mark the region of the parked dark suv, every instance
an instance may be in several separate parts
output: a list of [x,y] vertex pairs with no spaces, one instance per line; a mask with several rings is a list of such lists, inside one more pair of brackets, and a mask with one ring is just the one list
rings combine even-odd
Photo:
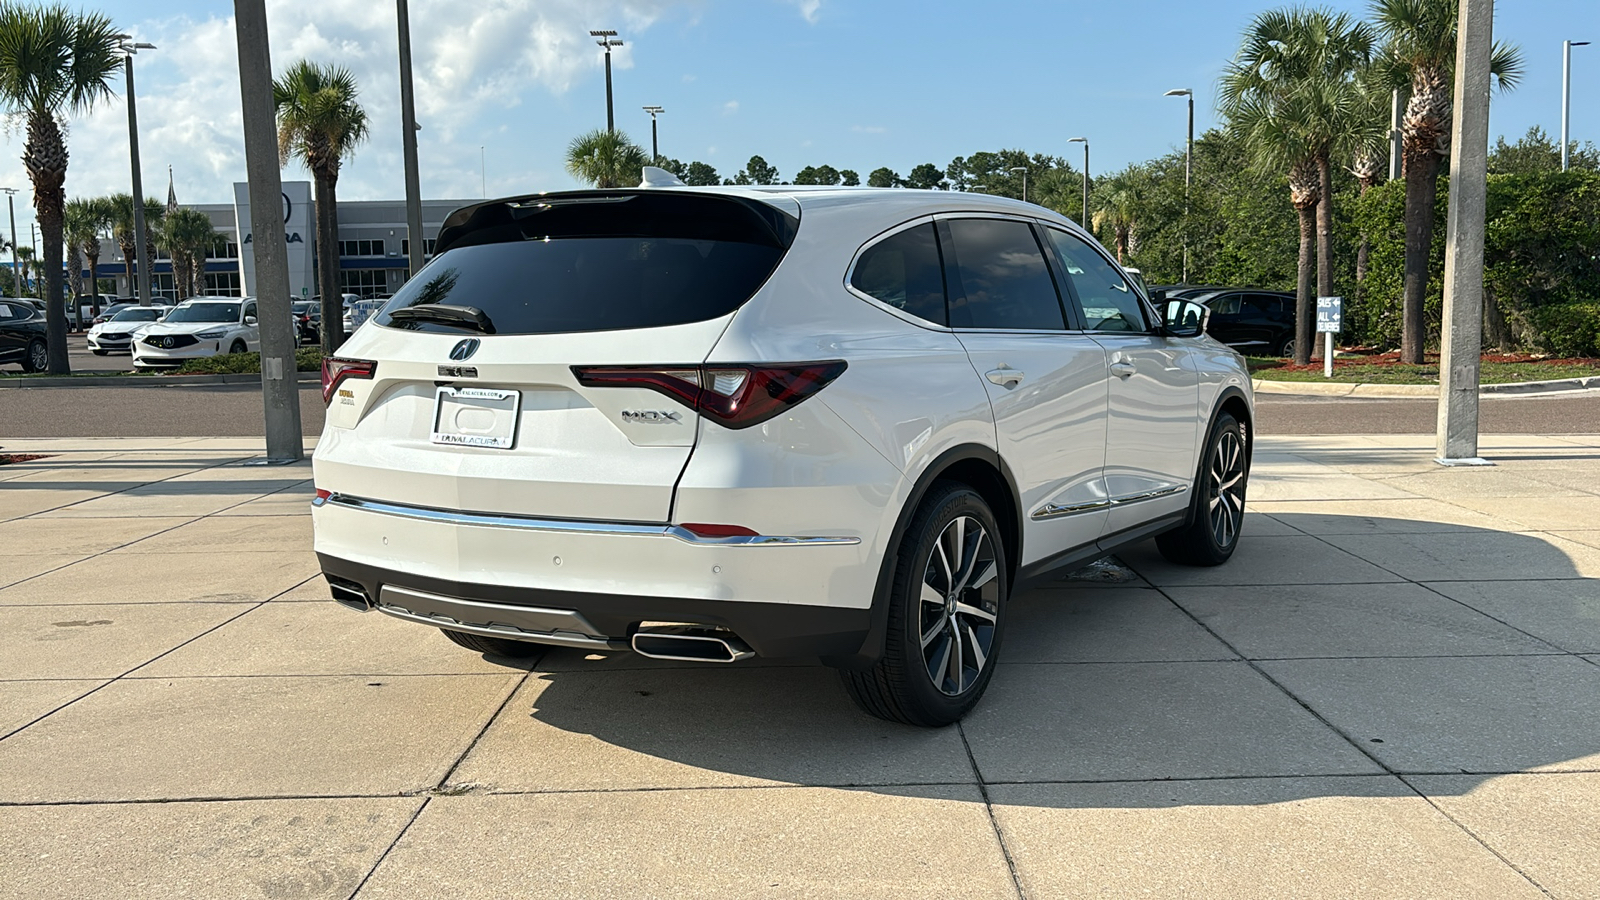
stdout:
[[1207,332],[1215,339],[1245,354],[1284,357],[1293,356],[1294,350],[1296,296],[1290,293],[1255,290],[1226,289],[1192,298],[1212,310]]

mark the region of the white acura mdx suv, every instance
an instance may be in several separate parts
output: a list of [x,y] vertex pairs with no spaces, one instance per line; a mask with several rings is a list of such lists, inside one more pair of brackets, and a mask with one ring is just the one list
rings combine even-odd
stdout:
[[175,367],[190,359],[204,358],[226,353],[241,353],[259,351],[259,330],[257,322],[257,301],[251,298],[201,296],[188,299],[171,309],[162,320],[145,328],[131,343],[134,368],[141,369]]
[[985,690],[1001,648],[1008,598],[1017,587],[1152,537],[1169,560],[1202,566],[1226,562],[1240,537],[1253,432],[1250,384],[1242,357],[1204,335],[1205,308],[1180,300],[1155,310],[1101,247],[1072,222],[1042,207],[980,194],[883,189],[687,188],[657,170],[640,188],[552,193],[486,202],[453,212],[437,239],[438,255],[323,366],[327,424],[315,451],[315,549],[336,601],[441,628],[455,643],[488,654],[531,655],[543,644],[727,663],[757,656],[814,656],[839,669],[849,693],[867,713],[918,725],[943,725],[961,717]]

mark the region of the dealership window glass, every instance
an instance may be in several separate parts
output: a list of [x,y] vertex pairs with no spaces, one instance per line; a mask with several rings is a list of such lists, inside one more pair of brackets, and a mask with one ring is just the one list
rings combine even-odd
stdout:
[[965,218],[941,222],[941,240],[948,286],[950,324],[957,327],[1035,330],[1062,330],[1066,326],[1061,305],[1042,251],[1028,223],[1012,220]]
[[946,325],[945,291],[934,227],[930,222],[897,233],[869,247],[860,255],[851,278],[852,287],[888,305],[924,320],[941,325]]
[[1112,263],[1076,236],[1054,229],[1046,229],[1061,257],[1089,330],[1115,332],[1143,332],[1149,329],[1138,295]]

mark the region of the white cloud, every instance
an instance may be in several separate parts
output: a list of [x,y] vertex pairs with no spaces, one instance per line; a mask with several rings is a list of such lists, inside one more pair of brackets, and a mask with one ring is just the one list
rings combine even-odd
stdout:
[[855,125],[850,128],[852,132],[868,134],[883,134],[887,133],[888,129],[882,126],[867,126]]
[[815,24],[818,20],[819,11],[822,4],[822,0],[791,0],[798,9],[803,18],[810,24]]
[[693,74],[687,74],[687,73],[682,76],[682,81],[685,83],[690,83],[694,82],[697,78],[697,76]]
[[730,100],[723,105],[722,109],[724,115],[732,115],[738,112],[740,105],[738,100]]

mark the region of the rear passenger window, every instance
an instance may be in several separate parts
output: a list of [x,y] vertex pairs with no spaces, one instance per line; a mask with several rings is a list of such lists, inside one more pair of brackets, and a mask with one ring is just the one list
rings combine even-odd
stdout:
[[924,320],[941,325],[946,325],[944,280],[932,222],[895,234],[866,249],[858,259],[851,280],[852,287],[888,305]]
[[1225,295],[1218,298],[1210,304],[1214,314],[1223,315],[1237,315],[1240,311],[1240,295]]
[[1086,327],[1093,331],[1124,332],[1143,332],[1148,330],[1140,299],[1117,268],[1080,239],[1065,232],[1047,228],[1048,234],[1060,253],[1085,318]]
[[949,295],[950,323],[956,327],[1036,330],[1064,330],[1065,322],[1062,307],[1042,252],[1030,225],[1015,220],[963,219],[944,220],[940,224]]

